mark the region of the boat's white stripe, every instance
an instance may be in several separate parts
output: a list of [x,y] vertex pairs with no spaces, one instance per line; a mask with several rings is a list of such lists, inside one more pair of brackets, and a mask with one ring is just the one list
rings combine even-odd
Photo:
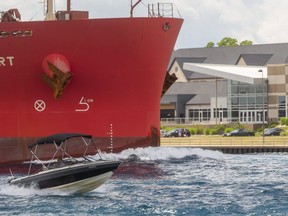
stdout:
[[89,178],[78,181],[71,183],[55,187],[50,188],[48,189],[56,190],[60,190],[64,192],[75,193],[83,193],[91,191],[95,189],[101,185],[109,178],[113,175],[113,172],[111,171],[106,173]]

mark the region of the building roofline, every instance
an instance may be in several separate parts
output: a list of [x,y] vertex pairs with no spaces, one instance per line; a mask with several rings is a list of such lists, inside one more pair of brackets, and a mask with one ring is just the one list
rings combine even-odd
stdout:
[[[221,77],[226,79],[233,80],[250,84],[253,84],[260,83],[262,78],[262,75],[265,80],[267,77],[267,67],[265,66],[246,66],[232,65],[210,64],[202,64],[184,63],[184,69],[187,70],[212,76],[217,77]],[[262,73],[258,71],[262,70]]]

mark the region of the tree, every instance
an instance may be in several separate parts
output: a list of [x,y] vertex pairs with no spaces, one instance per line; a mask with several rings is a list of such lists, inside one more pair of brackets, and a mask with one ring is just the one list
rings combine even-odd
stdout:
[[246,46],[253,45],[253,42],[249,40],[245,40],[241,42],[240,45],[242,46]]
[[[228,37],[224,37],[222,40],[217,43],[218,47],[237,46],[238,44],[237,39],[232,38]],[[244,46],[253,45],[253,42],[249,40],[245,40],[243,41],[238,45]],[[206,47],[209,48],[209,47],[213,47],[215,46],[214,42],[211,41],[207,43]]]
[[207,43],[206,47],[209,48],[214,47],[215,46],[214,42],[211,41]]
[[224,37],[221,41],[217,43],[218,47],[222,47],[233,46],[237,46],[238,44],[237,39],[232,38],[228,37]]

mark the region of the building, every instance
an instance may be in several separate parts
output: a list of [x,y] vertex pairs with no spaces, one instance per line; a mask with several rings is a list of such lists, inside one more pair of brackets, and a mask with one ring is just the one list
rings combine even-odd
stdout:
[[226,47],[204,48],[181,49],[174,52],[168,72],[177,76],[177,80],[164,95],[161,100],[161,124],[173,123],[192,124],[208,124],[231,123],[239,122],[244,124],[256,124],[264,122],[279,121],[279,118],[287,116],[288,68],[288,43],[272,44],[246,46]]

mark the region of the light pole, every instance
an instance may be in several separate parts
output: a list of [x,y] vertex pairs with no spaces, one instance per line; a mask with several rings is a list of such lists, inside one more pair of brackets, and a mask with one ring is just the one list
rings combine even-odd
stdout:
[[218,104],[218,100],[217,96],[218,98],[217,90],[218,92],[217,81],[217,75],[215,78],[215,114],[216,112],[215,124],[217,125],[218,110],[218,105],[217,102]]
[[262,81],[261,79],[262,85],[262,142],[264,145],[265,140],[264,139],[264,120],[265,116],[264,109],[264,81],[263,76],[263,72],[260,68],[260,70],[257,71],[261,73],[262,73]]

